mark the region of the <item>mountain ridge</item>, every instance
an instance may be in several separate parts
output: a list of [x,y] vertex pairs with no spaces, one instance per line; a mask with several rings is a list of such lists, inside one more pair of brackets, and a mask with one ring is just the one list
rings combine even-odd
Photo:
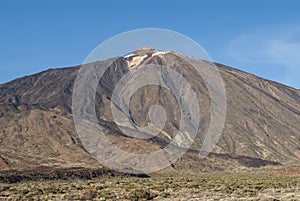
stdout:
[[[99,165],[86,151],[82,145],[74,128],[72,117],[72,103],[71,98],[75,79],[80,66],[46,70],[39,73],[14,80],[0,85],[0,121],[2,136],[0,154],[12,168],[22,168],[22,164],[29,167],[41,165],[56,166],[70,166]],[[187,154],[178,167],[186,168],[185,164],[192,164],[190,168],[194,169],[200,163],[205,167],[210,166],[216,169],[221,164],[229,166],[232,159],[224,159],[227,153],[230,157],[243,156],[255,159],[256,158],[273,162],[265,164],[291,164],[298,163],[300,159],[300,143],[299,139],[300,127],[296,125],[300,118],[300,91],[276,82],[260,78],[252,74],[216,63],[220,73],[225,83],[228,100],[228,112],[223,133],[214,151],[206,161],[198,163],[188,158],[194,158],[195,153]],[[154,149],[159,149],[164,146],[162,141],[169,142],[164,136],[160,136],[154,141],[135,140],[121,135],[120,131],[114,123],[109,108],[112,89],[123,75],[127,73],[131,68],[125,57],[117,57],[115,62],[108,68],[99,84],[96,96],[97,100],[96,107],[99,123],[105,128],[107,136],[116,142],[120,147],[132,152],[150,152]],[[167,107],[167,115],[177,118],[176,101],[168,92],[159,87],[149,86],[138,91],[131,101],[131,115],[138,125],[148,125],[147,112],[154,103],[160,103]],[[133,67],[138,67],[144,64],[163,64],[176,70],[187,77],[190,82],[196,86],[198,95],[203,101],[203,125],[201,133],[206,131],[210,112],[208,92],[200,78],[194,75],[194,72],[182,58],[175,53],[170,52],[159,55],[150,56]],[[164,131],[173,138],[179,122],[176,118],[167,122]],[[198,151],[201,137],[196,140],[191,149]],[[149,92],[153,95],[153,100],[148,98],[141,102],[141,97],[146,97]],[[242,166],[237,160],[231,166],[237,168]],[[133,143],[131,148],[125,147],[126,141]],[[168,97],[168,104],[164,103],[162,97]],[[95,62],[88,65],[94,67],[100,62]],[[221,154],[219,158],[213,157],[214,153]],[[18,151],[15,146],[22,150]],[[172,107],[168,105],[176,104]],[[133,108],[138,108],[141,112]],[[41,139],[36,139],[38,135]],[[47,145],[50,141],[52,145]],[[214,159],[217,163],[213,164]]]

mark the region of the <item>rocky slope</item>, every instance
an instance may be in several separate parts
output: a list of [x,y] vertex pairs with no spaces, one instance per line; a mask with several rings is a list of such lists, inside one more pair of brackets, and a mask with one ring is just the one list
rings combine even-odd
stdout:
[[[190,83],[197,95],[201,112],[200,129],[191,150],[170,169],[213,170],[243,167],[256,167],[264,165],[289,164],[297,164],[300,160],[300,91],[220,64],[216,64],[224,81],[227,97],[227,111],[225,126],[221,137],[210,156],[203,160],[199,160],[197,155],[203,141],[203,136],[207,131],[209,125],[211,112],[211,102],[208,90],[203,80],[195,71],[191,63],[186,62],[183,55],[172,52],[161,52],[148,48],[144,48],[124,57],[118,57],[111,65],[100,80],[96,95],[96,110],[99,124],[103,127],[108,138],[124,150],[137,153],[148,153],[159,149],[175,138],[178,131],[180,120],[179,104],[175,97],[167,90],[160,86],[153,85],[142,87],[135,92],[130,101],[130,113],[131,125],[123,124],[128,129],[132,126],[147,126],[149,122],[148,112],[153,105],[160,105],[165,108],[167,119],[166,123],[159,135],[151,139],[137,139],[123,135],[115,123],[111,111],[111,101],[113,90],[121,78],[128,72],[136,69],[145,64],[159,64],[172,68],[184,76]],[[72,97],[73,87],[79,67],[52,69],[30,76],[20,78],[0,86],[0,152],[2,168],[12,168],[21,169],[39,166],[55,166],[62,167],[85,166],[102,166],[91,157],[83,147],[74,127],[72,115]],[[193,65],[212,65],[201,60],[193,59]],[[101,62],[87,64],[92,68],[101,67]]]

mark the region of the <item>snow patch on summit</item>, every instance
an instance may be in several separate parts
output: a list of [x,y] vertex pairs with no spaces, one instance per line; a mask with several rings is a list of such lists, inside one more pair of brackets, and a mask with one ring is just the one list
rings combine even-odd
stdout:
[[153,52],[152,56],[158,56],[163,55],[168,53],[170,52],[158,51],[154,53]]
[[[159,51],[152,49],[146,48],[142,48],[134,52],[129,54],[125,56],[124,57],[127,63],[130,68],[134,68],[141,64],[143,61],[149,58],[156,56],[161,56],[170,52]],[[146,50],[150,49],[149,50],[149,51]],[[142,52],[143,51],[145,52]]]
[[142,63],[143,60],[148,57],[148,55],[144,55],[140,56],[141,55],[130,54],[130,55],[125,56],[127,57],[123,57],[126,59],[127,63],[130,68],[133,68],[137,66]]

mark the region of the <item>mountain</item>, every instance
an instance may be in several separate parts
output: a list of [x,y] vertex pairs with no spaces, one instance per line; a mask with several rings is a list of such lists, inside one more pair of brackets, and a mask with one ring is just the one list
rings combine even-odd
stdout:
[[[180,104],[174,95],[163,86],[149,85],[139,88],[130,99],[128,120],[119,125],[115,123],[111,108],[113,96],[113,91],[119,81],[129,72],[134,71],[145,65],[163,65],[175,70],[187,80],[196,94],[201,112],[199,122],[200,128],[192,145],[184,156],[166,170],[202,171],[231,169],[249,167],[258,167],[268,165],[283,165],[298,164],[300,160],[300,91],[287,86],[252,75],[220,64],[216,64],[182,55],[174,52],[164,52],[149,48],[143,48],[123,57],[117,57],[109,66],[100,80],[95,95],[95,107],[98,123],[107,137],[116,145],[126,151],[136,153],[148,153],[159,150],[180,135],[182,140],[176,146],[184,146],[185,140],[192,138],[188,134],[180,132]],[[88,167],[101,166],[87,151],[78,135],[74,126],[72,111],[72,96],[75,80],[80,66],[66,68],[52,69],[33,75],[17,79],[7,83],[0,85],[0,164],[3,169],[27,169],[41,166],[60,167]],[[204,79],[195,70],[194,65],[201,68],[207,65],[216,65],[224,82],[225,87],[227,108],[225,124],[222,134],[212,153],[205,159],[200,160],[198,154],[209,127],[212,111],[212,100]],[[147,139],[138,139],[122,134],[122,127],[130,132],[135,127],[143,127],[149,125],[150,119],[148,113],[153,105],[161,105],[165,110],[166,122],[161,132],[157,136]],[[104,68],[105,61],[99,61],[84,65],[91,69]],[[162,79],[166,86],[171,86],[170,79]],[[188,100],[192,97],[187,94],[183,96]],[[146,132],[138,132],[138,134],[150,134]]]

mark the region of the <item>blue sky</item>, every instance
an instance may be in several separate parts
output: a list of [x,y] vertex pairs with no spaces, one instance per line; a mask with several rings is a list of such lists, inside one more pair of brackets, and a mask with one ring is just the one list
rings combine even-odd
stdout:
[[50,68],[68,66],[81,64],[90,52],[101,43],[117,34],[135,29],[146,28],[158,28],[169,29],[183,34],[194,40],[204,48],[214,61],[246,71],[268,79],[274,80],[300,89],[300,11],[300,1],[256,0],[226,0],[194,1],[190,0],[182,1],[160,1],[156,0],[148,1],[119,1],[113,0],[107,1],[79,0],[42,1],[0,0],[0,84],[22,76],[29,75]]

